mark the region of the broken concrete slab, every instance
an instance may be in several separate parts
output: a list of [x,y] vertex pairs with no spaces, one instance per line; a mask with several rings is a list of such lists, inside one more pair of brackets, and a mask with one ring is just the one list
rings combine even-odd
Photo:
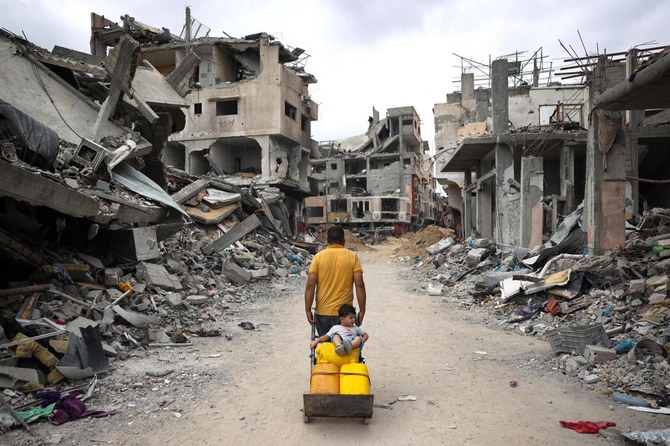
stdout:
[[168,293],[165,297],[165,298],[167,302],[170,306],[175,307],[182,305],[182,298],[179,294],[175,293]]
[[266,279],[270,277],[270,273],[269,268],[260,268],[262,269],[248,270],[248,271],[251,275],[253,279]]
[[605,362],[618,359],[619,355],[612,349],[598,346],[594,345],[586,345],[584,352],[584,356],[589,363],[594,364],[604,363]]
[[80,329],[87,327],[97,326],[101,323],[81,316],[74,320],[69,322],[66,327],[67,331],[76,335],[79,336],[81,332]]
[[156,325],[160,323],[160,319],[154,316],[150,316],[145,314],[127,310],[123,309],[119,305],[115,305],[113,309],[115,313],[131,324],[136,327],[142,327],[150,325]]
[[222,270],[222,274],[230,280],[235,283],[239,285],[245,285],[250,282],[252,277],[251,273],[246,270],[242,268],[234,262],[229,259],[223,266]]
[[229,231],[211,244],[202,249],[203,253],[207,254],[211,254],[216,251],[221,251],[233,243],[239,240],[261,225],[261,222],[255,214],[252,214],[251,216],[236,225]]
[[475,266],[479,264],[484,256],[486,255],[487,251],[485,248],[476,248],[470,250],[467,255],[466,259],[466,263],[470,266]]
[[208,298],[207,296],[201,295],[191,295],[186,297],[186,301],[190,304],[199,306],[203,305],[207,302]]
[[426,248],[429,254],[434,255],[439,253],[451,247],[456,243],[453,237],[447,237],[430,246]]
[[0,388],[7,388],[14,389],[18,385],[25,382],[29,382],[40,383],[37,370],[30,368],[25,368],[5,366],[0,366]]
[[168,290],[180,290],[183,288],[180,281],[176,276],[169,274],[163,266],[144,262],[142,262],[136,266],[138,279],[142,280],[152,286]]

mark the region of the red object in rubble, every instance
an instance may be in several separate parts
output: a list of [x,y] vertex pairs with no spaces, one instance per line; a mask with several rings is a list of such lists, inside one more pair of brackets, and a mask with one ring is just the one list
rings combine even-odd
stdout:
[[602,421],[594,421],[596,422],[588,421],[570,422],[564,421],[560,421],[561,425],[566,428],[571,429],[579,433],[597,433],[601,430],[616,426],[616,423],[612,422]]

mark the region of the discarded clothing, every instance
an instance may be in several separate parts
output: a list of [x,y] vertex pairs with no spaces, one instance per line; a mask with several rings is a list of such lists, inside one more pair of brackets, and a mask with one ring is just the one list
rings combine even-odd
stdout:
[[42,400],[41,405],[43,408],[51,404],[55,403],[59,401],[61,397],[61,393],[57,391],[42,391],[34,394],[35,398]]
[[100,418],[114,415],[114,412],[99,411],[93,410],[87,410],[85,403],[76,397],[77,392],[72,392],[62,399],[59,408],[55,409],[52,415],[48,417],[49,422],[55,425],[60,425],[72,420],[91,417],[92,418]]
[[601,430],[616,426],[616,423],[612,422],[604,421],[584,421],[574,422],[560,421],[560,424],[565,428],[571,429],[579,433],[597,433]]
[[51,415],[54,410],[56,403],[52,403],[44,407],[32,407],[23,411],[17,412],[18,416],[25,422],[31,422],[41,417],[47,416]]

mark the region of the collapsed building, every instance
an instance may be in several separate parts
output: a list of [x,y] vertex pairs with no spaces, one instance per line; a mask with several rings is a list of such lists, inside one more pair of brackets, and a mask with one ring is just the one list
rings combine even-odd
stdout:
[[309,85],[316,82],[314,76],[304,71],[304,62],[307,57],[303,49],[286,47],[267,33],[256,33],[242,38],[198,36],[187,8],[186,26],[183,37],[170,36],[169,42],[156,41],[157,30],[126,16],[122,26],[94,14],[92,18],[92,51],[103,54],[107,47],[117,45],[121,30],[127,29],[140,42],[142,36],[149,36],[141,50],[140,59],[147,61],[169,79],[183,76],[184,72],[192,73],[190,86],[181,86],[190,105],[183,127],[171,134],[163,155],[164,164],[198,175],[212,172],[216,174],[248,178],[289,189],[305,192],[309,190],[307,175],[310,154],[317,143],[311,139],[311,123],[318,119],[318,105],[310,98]]
[[[583,244],[588,245],[589,252],[596,253],[621,245],[625,239],[625,220],[638,221],[641,211],[653,207],[667,207],[667,184],[660,180],[668,153],[664,149],[668,136],[666,95],[661,88],[667,84],[665,67],[668,63],[667,48],[659,47],[604,55],[566,59],[572,66],[565,67],[565,78],[582,77],[586,81],[576,84],[562,84],[545,77],[542,84],[542,70],[537,56],[527,61],[500,59],[493,61],[485,78],[488,85],[475,89],[474,73],[462,73],[461,91],[448,95],[446,103],[435,105],[436,147],[441,150],[437,157],[438,179],[448,189],[450,205],[459,210],[464,234],[497,239],[498,243],[531,248],[540,245],[554,233],[562,218],[584,205]],[[531,77],[525,82],[521,71],[532,61]]]
[[[150,343],[187,343],[183,326],[198,322],[196,307],[221,304],[249,291],[250,282],[301,275],[318,245],[294,240],[303,202],[299,198],[308,191],[306,173],[313,142],[309,136],[309,121],[316,117],[316,107],[307,113],[306,87],[314,78],[275,61],[297,61],[301,50],[288,51],[264,32],[244,39],[184,40],[123,15],[122,26],[92,13],[91,54],[56,46],[51,52],[0,28],[0,262],[0,387],[18,398],[50,385],[90,378],[107,371],[108,361]],[[240,119],[217,113],[221,101],[228,102],[235,96],[246,116],[240,124],[252,132],[222,130],[228,123],[194,128],[196,114],[211,121]],[[206,150],[207,169],[190,154]],[[184,146],[182,162],[175,158],[176,143]],[[228,76],[232,66],[239,83],[231,86]],[[258,110],[254,97],[269,100]],[[8,426],[4,411],[0,416],[0,428]],[[290,102],[300,114],[287,113]],[[214,59],[214,66],[201,61]],[[198,333],[211,333],[201,326]]]
[[126,15],[122,26],[97,15],[92,15],[91,45],[93,53],[101,53],[117,44],[121,32],[126,30],[143,44],[139,57],[167,77],[184,96],[190,105],[181,127],[170,134],[162,153],[162,161],[167,165],[194,175],[226,176],[229,182],[246,187],[251,185],[276,187],[286,195],[285,203],[294,219],[290,222],[293,233],[303,212],[302,197],[309,192],[308,171],[310,155],[317,145],[311,137],[311,122],[318,120],[318,105],[310,98],[309,85],[317,82],[315,77],[304,70],[305,60],[309,57],[302,48],[285,46],[266,33],[256,33],[242,38],[197,36],[203,26],[192,18],[188,7],[183,37],[172,36],[159,39],[165,32],[141,23]]
[[315,196],[305,198],[308,224],[340,223],[353,227],[371,228],[396,225],[403,227],[435,219],[435,197],[432,176],[425,167],[424,155],[427,151],[427,143],[421,139],[419,116],[413,106],[388,109],[385,118],[381,119],[374,108],[367,132],[361,135],[336,141],[324,141],[319,144],[318,153],[311,161],[312,172],[310,178]]

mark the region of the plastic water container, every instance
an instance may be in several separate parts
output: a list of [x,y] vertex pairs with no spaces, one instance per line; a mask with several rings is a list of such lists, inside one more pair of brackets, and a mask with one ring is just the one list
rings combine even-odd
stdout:
[[315,364],[312,368],[310,383],[310,394],[340,394],[340,389],[339,366],[334,364]]
[[343,365],[340,369],[340,394],[370,394],[370,383],[367,366],[362,363],[351,363]]
[[350,363],[358,362],[359,354],[359,348],[352,349],[350,353],[341,357],[335,353],[335,345],[330,342],[324,342],[317,346],[315,353],[316,353],[316,360],[317,364],[335,364],[339,366]]

